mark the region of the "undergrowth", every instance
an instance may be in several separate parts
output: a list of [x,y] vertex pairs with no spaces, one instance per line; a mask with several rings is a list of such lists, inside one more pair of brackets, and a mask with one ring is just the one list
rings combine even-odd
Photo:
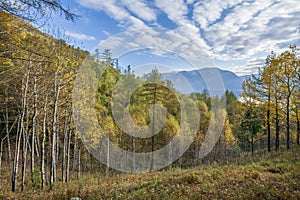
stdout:
[[43,191],[35,188],[29,188],[24,192],[13,193],[0,191],[0,199],[70,199],[73,197],[79,197],[82,199],[174,199],[178,200],[183,199],[300,199],[300,155],[299,148],[280,154],[271,153],[260,159],[254,159],[247,162],[243,161],[219,166],[205,166],[192,169],[173,169],[166,171],[155,172],[142,174],[127,174],[110,177],[105,177],[96,175],[88,175],[76,180],[66,183],[57,182],[52,190],[47,189]]

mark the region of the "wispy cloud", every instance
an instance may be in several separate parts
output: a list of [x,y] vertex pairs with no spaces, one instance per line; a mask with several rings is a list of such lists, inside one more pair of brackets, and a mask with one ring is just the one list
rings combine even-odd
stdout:
[[[299,21],[300,13],[300,5],[298,1],[290,1],[286,0],[280,1],[267,0],[265,1],[258,1],[246,2],[233,6],[231,10],[226,10],[226,8],[219,12],[219,15],[222,11],[224,17],[217,22],[213,22],[219,17],[212,18],[208,17],[203,20],[200,18],[199,23],[202,23],[204,27],[205,38],[211,43],[214,50],[217,55],[226,54],[227,59],[244,58],[248,58],[262,52],[269,52],[277,49],[278,45],[294,40],[299,39],[300,35],[297,31],[300,25]],[[228,12],[225,15],[224,12]]]
[[188,8],[186,3],[182,0],[172,1],[174,0],[155,0],[155,4],[159,9],[167,14],[168,18],[172,20],[177,26],[176,31],[185,36],[193,40],[193,43],[195,43],[205,50],[209,50],[210,48],[207,44],[205,40],[201,37],[200,30],[195,24],[193,21],[189,20],[187,16],[188,14]]
[[[182,52],[190,58],[199,59],[198,53],[203,51],[213,59],[224,61],[231,61],[243,59],[247,62],[259,55],[263,55],[267,54],[272,50],[276,51],[286,45],[295,43],[300,44],[300,5],[299,0],[215,0],[196,1],[194,0],[156,0],[152,1],[144,0],[76,0],[83,6],[92,9],[102,11],[119,22],[119,26],[128,28],[132,31],[136,30],[136,37],[132,38],[137,41],[131,41],[131,46],[150,45],[160,48],[167,48],[178,52]],[[169,19],[176,25],[175,29],[164,35],[165,38],[160,38],[156,30],[149,28],[145,28],[156,23],[159,28],[163,26],[157,22],[158,16],[162,13],[166,14]],[[237,71],[244,68],[247,72],[253,70],[256,66],[248,66],[249,63],[242,66],[236,66],[232,68]],[[147,32],[143,34],[139,30],[146,30]]]
[[120,2],[122,3],[124,7],[125,7],[133,13],[139,18],[143,20],[150,21],[155,21],[157,18],[155,11],[150,7],[146,4],[145,0],[121,0]]
[[[141,0],[137,1],[137,3],[134,2],[132,3],[136,5],[126,4],[124,5],[125,2],[130,2],[130,0],[128,1],[106,0],[105,1],[99,0],[77,0],[79,4],[83,6],[91,9],[105,12],[107,15],[118,21],[120,26],[131,26],[140,27],[145,25],[143,21],[139,19],[142,18],[146,20],[155,20],[155,16],[154,12],[150,11],[152,10],[145,5]],[[140,18],[136,17],[131,14],[128,10],[130,10]],[[148,13],[144,12],[148,10]],[[137,9],[139,10],[134,10]]]
[[67,31],[65,33],[66,35],[78,40],[83,40],[92,41],[96,39],[94,36],[90,36],[85,34],[76,33]]

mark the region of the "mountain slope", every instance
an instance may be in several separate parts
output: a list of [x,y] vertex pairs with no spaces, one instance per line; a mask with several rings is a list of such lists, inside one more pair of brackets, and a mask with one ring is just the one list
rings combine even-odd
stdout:
[[[242,82],[249,76],[238,76],[232,72],[219,69],[220,68],[204,68],[199,70],[198,70],[163,73],[162,76],[165,80],[170,80],[175,88],[180,92],[185,93],[197,92],[201,92],[205,89],[212,88],[216,87],[222,89],[223,86],[225,90],[231,91],[237,96],[241,95],[242,89]],[[214,95],[215,91],[210,91],[210,95]],[[218,84],[222,82],[222,85]]]

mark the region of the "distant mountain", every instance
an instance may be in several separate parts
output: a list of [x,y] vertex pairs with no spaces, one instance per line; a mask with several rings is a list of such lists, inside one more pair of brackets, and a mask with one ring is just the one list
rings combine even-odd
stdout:
[[204,68],[199,70],[186,71],[172,72],[162,74],[163,79],[171,81],[173,85],[179,92],[186,93],[197,92],[201,92],[205,89],[209,90],[210,95],[223,94],[222,89],[228,90],[233,92],[237,96],[241,95],[242,89],[242,82],[250,75],[244,76],[238,76],[234,73],[230,71],[222,70],[218,68]]

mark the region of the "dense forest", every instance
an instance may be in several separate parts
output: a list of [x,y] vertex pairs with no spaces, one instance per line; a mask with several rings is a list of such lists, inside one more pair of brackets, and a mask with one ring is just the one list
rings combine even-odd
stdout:
[[[11,191],[24,191],[28,187],[37,189],[52,188],[56,182],[67,182],[78,179],[87,174],[100,174],[108,177],[123,174],[109,166],[120,162],[120,158],[111,156],[109,142],[105,146],[106,158],[100,158],[106,160],[106,166],[87,149],[75,125],[76,116],[72,106],[74,85],[79,68],[83,65],[91,70],[98,79],[95,95],[95,110],[97,117],[93,123],[99,124],[108,139],[116,146],[131,152],[126,157],[126,163],[133,167],[127,171],[135,172],[139,169],[147,169],[155,172],[157,160],[171,161],[163,170],[169,170],[173,168],[189,168],[210,165],[216,163],[223,164],[257,155],[262,155],[277,151],[286,151],[300,145],[300,50],[295,44],[278,53],[273,52],[266,58],[265,66],[258,66],[260,71],[245,80],[241,97],[237,97],[230,91],[226,91],[223,96],[210,96],[206,89],[201,93],[181,94],[173,87],[171,82],[163,79],[157,69],[142,77],[137,77],[129,67],[122,71],[109,49],[102,52],[96,51],[91,53],[72,46],[62,39],[56,39],[39,31],[24,20],[35,21],[18,9],[2,3],[0,14],[0,162],[0,192]],[[175,137],[180,129],[182,133],[178,140],[184,141],[192,137],[193,141],[183,154],[173,162],[172,156],[183,150],[174,148],[160,159],[150,156],[149,161],[144,162],[136,158],[135,154],[155,151],[169,144]],[[137,126],[146,126],[152,124],[152,136],[147,138],[139,138],[128,134],[119,127],[123,120],[114,118],[114,110],[119,111],[116,116],[123,116],[117,104],[120,104],[129,111],[131,118]],[[221,133],[211,152],[205,158],[199,158],[199,152],[208,131],[217,131],[219,121],[223,123]],[[129,88],[134,84],[143,85],[131,93],[130,101],[126,100],[127,94],[121,90],[112,100],[117,83],[125,79],[127,80],[123,86]],[[156,104],[166,109],[166,118],[162,129],[157,131],[154,126],[160,126],[160,117],[149,112]],[[99,146],[102,135],[90,126],[87,133],[94,146]],[[59,10],[68,19],[75,20],[76,16],[56,4],[49,7],[54,11]],[[188,119],[198,120],[196,130],[192,130],[194,121],[189,121],[185,127],[181,123],[181,119]],[[182,113],[178,96],[186,102],[187,113]],[[214,105],[225,102],[225,106],[216,110]],[[44,10],[37,7],[34,11],[43,15]],[[196,107],[199,111],[198,116],[192,116]],[[82,112],[89,113],[89,110],[79,110],[76,114]],[[82,99],[81,104],[89,103]],[[83,86],[82,94],[87,89]]]

